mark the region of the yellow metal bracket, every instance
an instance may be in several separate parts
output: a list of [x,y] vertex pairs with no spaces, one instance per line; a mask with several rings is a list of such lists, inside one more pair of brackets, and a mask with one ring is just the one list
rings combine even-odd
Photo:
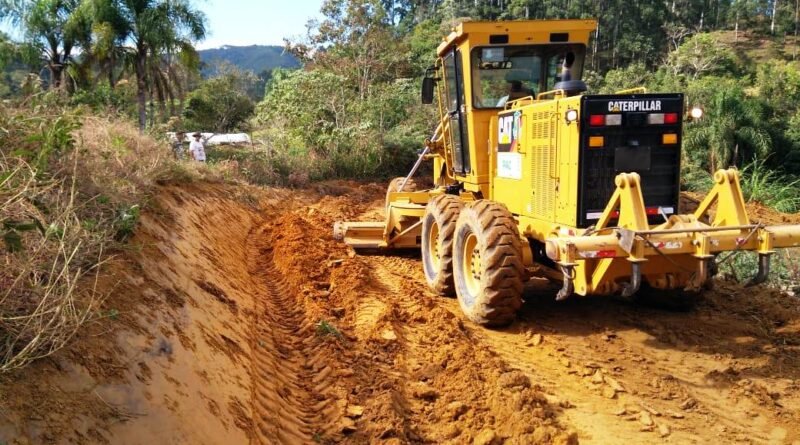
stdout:
[[617,227],[635,231],[649,229],[644,201],[641,190],[640,177],[637,173],[622,173],[615,178],[616,189],[597,223],[595,227],[595,231],[606,228],[618,208],[619,212]]
[[716,210],[713,218],[710,222],[712,227],[729,226],[743,226],[750,225],[750,221],[746,210],[743,196],[740,185],[738,171],[734,169],[729,169],[725,170],[718,170],[714,175],[714,179],[715,185],[698,207],[694,214],[698,220],[705,216],[711,207],[716,203]]
[[509,101],[505,104],[505,108],[506,110],[519,106],[525,105],[525,102],[531,103],[535,100],[533,96],[525,96],[520,98]]
[[644,87],[634,87],[636,88],[625,89],[617,91],[614,94],[618,95],[623,94],[646,94],[648,90]]

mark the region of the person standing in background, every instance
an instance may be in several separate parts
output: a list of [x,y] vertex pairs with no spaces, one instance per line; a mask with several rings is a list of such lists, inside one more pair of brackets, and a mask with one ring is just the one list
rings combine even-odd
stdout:
[[184,160],[184,148],[183,144],[185,139],[185,133],[181,132],[177,132],[175,136],[175,141],[173,141],[173,152],[176,160]]
[[200,133],[194,133],[193,136],[194,140],[190,143],[189,150],[192,157],[195,161],[202,162],[206,162],[206,156],[204,146],[201,140],[202,136]]

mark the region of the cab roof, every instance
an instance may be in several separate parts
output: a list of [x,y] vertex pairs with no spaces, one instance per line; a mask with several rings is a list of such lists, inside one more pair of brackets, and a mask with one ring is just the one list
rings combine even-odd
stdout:
[[468,47],[496,44],[536,44],[559,43],[581,43],[588,46],[590,34],[596,30],[598,21],[590,19],[569,20],[530,20],[508,21],[469,21],[458,24],[437,48],[437,53],[441,58],[454,45],[460,45],[466,41]]

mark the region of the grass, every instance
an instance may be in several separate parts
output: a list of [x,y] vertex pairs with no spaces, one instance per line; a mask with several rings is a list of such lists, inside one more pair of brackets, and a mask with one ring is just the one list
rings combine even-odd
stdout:
[[[48,181],[47,186],[38,181],[36,169],[21,160],[0,159],[0,171],[12,172],[0,185],[0,219],[6,222],[16,219],[29,218],[39,230],[10,229],[4,238],[5,250],[0,256],[5,265],[0,275],[0,281],[3,285],[0,294],[0,331],[4,339],[0,345],[0,373],[21,368],[35,360],[49,355],[66,345],[84,323],[93,317],[102,299],[94,286],[79,288],[79,284],[93,275],[96,286],[97,274],[105,256],[106,239],[95,237],[84,228],[78,215],[80,202],[76,197],[76,181]],[[9,244],[8,233],[15,233],[14,242]]]
[[743,168],[741,172],[741,186],[744,197],[747,202],[758,202],[783,213],[794,213],[800,210],[800,179],[783,175],[766,167],[763,161],[755,160]]
[[[740,172],[740,184],[745,202],[757,202],[782,213],[794,213],[800,211],[800,179],[780,173],[767,167],[763,160],[756,160],[744,166]],[[682,176],[682,189],[706,194],[713,186],[712,176],[708,172],[692,165],[688,165],[683,167]]]
[[[791,290],[796,292],[800,285],[800,263],[797,257],[800,252],[796,249],[780,249],[771,257],[771,272],[767,283],[784,290]],[[739,283],[747,283],[754,277],[758,269],[758,257],[756,253],[750,252],[735,252],[730,260],[720,265],[719,271],[721,276]]]
[[316,324],[316,329],[317,335],[323,337],[328,336],[332,336],[338,340],[343,340],[343,336],[341,332],[332,324],[325,320],[321,320]]
[[133,123],[120,119],[83,114],[65,105],[58,95],[48,93],[27,97],[22,101],[0,103],[0,264],[0,360],[0,373],[22,368],[35,360],[52,354],[69,343],[87,321],[106,317],[117,318],[117,310],[103,308],[104,297],[97,289],[98,273],[111,253],[126,250],[125,242],[134,235],[140,217],[157,185],[164,182],[184,182],[196,179],[219,179],[222,169],[174,162],[169,144],[140,133]]

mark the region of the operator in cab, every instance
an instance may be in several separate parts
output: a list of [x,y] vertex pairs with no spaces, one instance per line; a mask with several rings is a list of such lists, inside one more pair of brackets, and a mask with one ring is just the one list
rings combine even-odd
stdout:
[[526,88],[523,83],[526,79],[526,76],[522,72],[511,70],[505,77],[505,79],[508,84],[508,94],[500,98],[496,106],[500,108],[504,107],[508,102],[535,95],[534,93],[530,88]]

